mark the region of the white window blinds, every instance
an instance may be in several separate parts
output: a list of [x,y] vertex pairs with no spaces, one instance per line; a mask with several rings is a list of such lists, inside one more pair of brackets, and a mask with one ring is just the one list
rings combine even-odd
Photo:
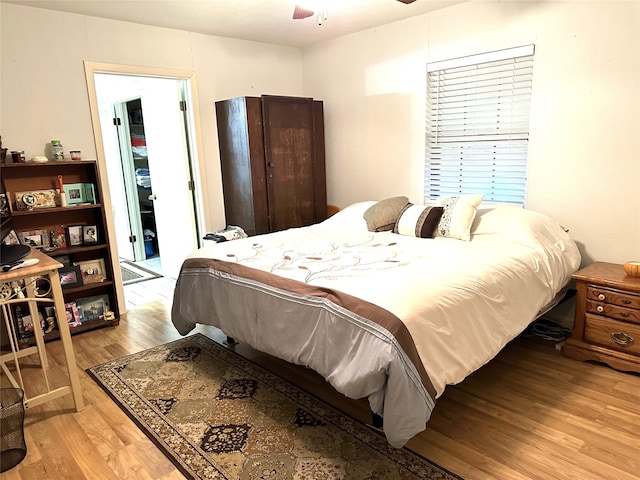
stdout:
[[525,204],[526,171],[534,45],[430,64],[427,67],[427,121],[424,195],[426,203],[437,197],[470,193],[484,193],[486,201]]

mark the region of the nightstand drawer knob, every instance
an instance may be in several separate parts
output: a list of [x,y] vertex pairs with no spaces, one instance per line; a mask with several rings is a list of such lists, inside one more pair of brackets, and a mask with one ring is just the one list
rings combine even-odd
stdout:
[[602,293],[601,292],[598,296],[598,299],[601,300],[605,300],[606,298],[604,294]]
[[623,332],[616,332],[610,334],[612,340],[617,344],[623,346],[628,346],[634,343],[634,338],[628,335]]
[[600,305],[598,305],[596,309],[598,313],[599,312],[600,313],[604,312],[604,307]]

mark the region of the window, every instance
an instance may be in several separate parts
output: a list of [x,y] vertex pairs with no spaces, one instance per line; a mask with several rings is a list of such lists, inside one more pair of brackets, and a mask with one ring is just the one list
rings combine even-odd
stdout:
[[534,45],[521,47],[435,63],[427,64],[427,117],[425,175],[424,189],[425,203],[437,197],[473,193],[484,193],[485,201],[525,205],[526,172]]

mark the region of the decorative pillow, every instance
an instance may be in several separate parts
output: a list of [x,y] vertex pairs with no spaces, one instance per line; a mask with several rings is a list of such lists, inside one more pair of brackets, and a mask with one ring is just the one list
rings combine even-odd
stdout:
[[423,238],[433,238],[434,232],[443,213],[444,209],[443,207],[416,205],[408,203],[401,212],[395,224],[393,232],[398,234]]
[[444,211],[436,229],[435,236],[438,236],[463,240],[470,241],[470,230],[477,211],[477,208],[483,199],[484,194],[472,194],[466,195],[446,197],[441,197],[437,203],[438,205],[443,207]]
[[375,204],[366,210],[363,216],[367,223],[368,231],[376,231],[376,232],[393,230],[396,221],[402,210],[409,202],[407,197],[403,196],[397,196],[380,201]]

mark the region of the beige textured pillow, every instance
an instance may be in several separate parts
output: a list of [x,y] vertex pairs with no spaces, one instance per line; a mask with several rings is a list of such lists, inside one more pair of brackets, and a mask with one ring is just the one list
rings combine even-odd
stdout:
[[436,236],[458,239],[466,241],[470,241],[470,229],[477,212],[477,208],[483,199],[484,194],[469,194],[460,196],[440,197],[437,204],[443,207],[444,211],[435,232]]
[[368,231],[376,231],[376,232],[393,230],[395,223],[404,207],[409,203],[408,198],[404,196],[397,196],[380,201],[373,205],[364,212],[363,216],[367,223]]

